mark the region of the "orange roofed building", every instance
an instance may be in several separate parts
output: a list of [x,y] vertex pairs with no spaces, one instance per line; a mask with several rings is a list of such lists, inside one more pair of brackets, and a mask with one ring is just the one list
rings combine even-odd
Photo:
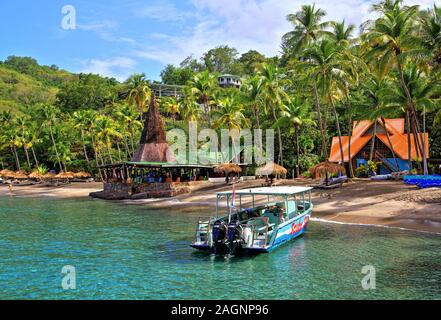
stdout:
[[[407,170],[409,157],[408,146],[408,137],[405,131],[405,123],[404,119],[385,119],[385,126],[380,119],[377,119],[377,125],[375,130],[374,121],[366,120],[359,121],[354,123],[350,149],[352,165],[355,169],[362,164],[366,164],[370,157],[372,145],[374,142],[373,156],[373,160],[381,162],[379,169],[381,175],[396,171]],[[334,162],[341,162],[340,146],[338,137],[333,136],[329,161]],[[422,156],[415,146],[415,138],[412,133],[410,136],[411,152],[411,160],[422,160]],[[342,140],[343,152],[345,164],[349,162],[349,140],[348,136],[342,136]],[[428,134],[426,133],[425,139],[422,133],[420,141],[426,141],[426,158],[429,154]],[[392,150],[394,151],[396,158],[396,163],[394,160]],[[386,130],[389,134],[389,140],[387,135]]]

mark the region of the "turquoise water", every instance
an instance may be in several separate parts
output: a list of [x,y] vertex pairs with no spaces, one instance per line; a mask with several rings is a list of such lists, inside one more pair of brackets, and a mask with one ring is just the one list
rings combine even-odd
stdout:
[[[208,254],[196,252],[189,246],[194,233],[194,222],[198,215],[207,215],[207,212],[191,214],[160,210],[149,210],[141,206],[87,199],[75,200],[57,200],[41,198],[0,198],[0,299],[268,299],[436,299],[441,299],[441,237],[389,229],[340,225],[311,222],[307,233],[272,253],[254,257],[234,258],[214,257]],[[360,271],[364,265],[373,265],[376,269],[376,289],[368,291],[362,289],[361,280],[365,275]],[[76,268],[76,290],[63,290],[61,284],[63,276],[61,270],[67,264]]]

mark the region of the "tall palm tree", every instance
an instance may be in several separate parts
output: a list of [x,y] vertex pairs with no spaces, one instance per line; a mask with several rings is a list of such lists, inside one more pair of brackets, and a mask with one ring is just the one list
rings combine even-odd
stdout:
[[251,107],[253,111],[256,122],[257,129],[260,129],[260,112],[259,108],[261,100],[262,85],[263,81],[259,75],[255,75],[245,79],[245,80],[241,88],[241,90],[245,92],[245,95],[247,102]]
[[19,157],[17,151],[17,147],[19,147],[21,143],[19,134],[18,130],[16,126],[12,126],[9,124],[13,123],[14,119],[12,112],[8,111],[2,111],[0,114],[0,126],[2,129],[0,137],[1,147],[2,149],[6,147],[10,149],[14,157],[16,165],[16,170],[21,170],[21,165]]
[[212,96],[214,92],[218,87],[216,75],[211,73],[207,70],[198,73],[189,81],[188,86],[190,88],[190,92],[193,97],[203,105],[205,117],[208,124],[211,125],[210,115],[211,109],[211,105],[213,101]]
[[431,51],[432,55],[431,64],[438,68],[441,66],[441,7],[437,7],[434,3],[433,9],[427,11],[421,18],[421,33],[423,42],[427,49]]
[[[423,38],[416,34],[418,17],[418,6],[402,6],[402,0],[387,0],[373,7],[377,11],[383,15],[376,20],[367,24],[368,30],[364,37],[371,49],[369,55],[393,65],[398,73],[400,86],[405,94],[406,100],[406,120],[408,134],[413,130],[419,145],[423,144],[423,153],[426,153],[425,146],[420,140],[419,132],[421,132],[416,109],[412,99],[411,93],[405,79],[404,70],[406,64],[412,59],[412,63],[428,56],[429,52],[424,46]],[[423,158],[425,168],[427,159]],[[410,129],[414,126],[415,130]]]
[[88,111],[84,110],[81,110],[74,112],[72,116],[73,124],[74,128],[78,129],[80,131],[81,141],[83,149],[83,153],[86,161],[88,165],[90,165],[90,161],[88,155],[85,136],[88,129],[88,121],[87,117],[88,115]]
[[[284,85],[288,83],[288,81],[285,76],[274,63],[264,63],[258,73],[262,80],[261,98],[265,113],[271,111],[274,122],[278,121],[277,113],[278,113],[284,104],[289,98],[285,90]],[[277,128],[279,144],[279,162],[283,167],[283,148],[282,137],[280,128]]]
[[315,4],[311,5],[303,5],[300,11],[293,14],[289,14],[286,19],[294,26],[294,30],[285,34],[282,39],[282,47],[290,56],[295,55],[300,53],[302,49],[313,43],[329,32],[325,30],[329,25],[329,22],[321,22],[327,13],[321,9],[315,9]]
[[305,124],[316,124],[312,119],[311,121],[309,106],[298,96],[289,99],[289,101],[282,108],[279,119],[275,124],[274,127],[288,128],[291,134],[293,134],[295,138],[295,142],[292,146],[296,148],[296,177],[300,177],[300,154],[299,133],[300,127]]
[[62,170],[63,172],[63,168],[60,156],[58,151],[57,146],[54,135],[54,129],[57,125],[59,121],[58,109],[51,105],[44,105],[41,109],[42,126],[48,129],[53,147],[56,157],[56,161],[57,161],[61,172]]
[[104,146],[106,147],[108,154],[111,165],[114,163],[112,155],[111,149],[114,139],[121,139],[122,135],[116,130],[115,125],[112,119],[106,116],[102,115],[96,119],[95,124],[95,129],[97,133],[97,137]]
[[145,74],[133,74],[126,82],[129,88],[129,91],[127,99],[129,104],[136,106],[140,115],[141,122],[143,120],[143,116],[149,104],[150,99],[151,95],[151,90],[149,86],[149,82],[146,79]]
[[305,53],[309,58],[309,64],[311,65],[313,78],[326,96],[332,108],[335,119],[338,135],[341,163],[344,164],[344,157],[342,141],[342,136],[339,118],[335,103],[335,100],[340,98],[342,92],[339,87],[343,83],[345,82],[348,76],[344,69],[346,68],[344,60],[340,59],[339,52],[339,46],[334,42],[328,39],[324,39],[307,49]]

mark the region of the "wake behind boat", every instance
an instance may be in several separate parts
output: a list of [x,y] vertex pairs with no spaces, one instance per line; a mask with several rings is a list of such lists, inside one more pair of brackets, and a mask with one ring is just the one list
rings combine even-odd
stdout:
[[[200,217],[197,222],[195,240],[191,246],[196,249],[210,251],[214,253],[234,255],[244,253],[253,254],[272,251],[281,245],[301,235],[306,229],[312,213],[313,205],[311,201],[311,187],[284,186],[282,187],[267,187],[217,193],[216,210],[216,217]],[[252,207],[243,208],[242,203],[245,198],[251,199]],[[226,206],[221,206],[221,200],[226,201],[227,215],[220,215],[222,210]],[[266,204],[262,205],[255,205],[256,201],[261,202],[264,197]],[[236,195],[240,204],[236,207]]]

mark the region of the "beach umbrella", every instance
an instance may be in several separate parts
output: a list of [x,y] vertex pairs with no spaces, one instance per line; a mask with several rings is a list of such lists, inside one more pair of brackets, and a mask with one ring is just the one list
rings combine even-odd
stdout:
[[56,176],[55,174],[48,172],[50,173],[45,174],[43,177],[43,179],[47,180],[51,180],[55,178]]
[[73,174],[74,178],[82,179],[86,179],[91,177],[93,176],[89,173],[85,172],[78,172]]
[[237,174],[241,172],[242,171],[241,167],[236,164],[230,163],[223,163],[225,164],[218,165],[214,170],[214,172],[219,173],[225,173],[225,175],[227,175],[231,173],[235,173]]
[[14,175],[13,178],[18,180],[22,180],[30,178],[29,177],[25,172],[21,171],[17,171]]
[[0,171],[0,176],[4,177],[5,178],[11,178],[15,176],[13,175],[17,174],[13,171],[6,169]]
[[59,174],[55,176],[55,178],[68,179],[73,179],[74,177],[74,173],[72,172],[63,172],[59,173]]
[[38,179],[38,180],[43,178],[45,176],[37,171],[35,171],[33,172],[29,175],[29,178],[34,179]]
[[331,174],[345,174],[346,170],[345,170],[344,166],[340,165],[341,164],[334,163],[327,161],[320,163],[310,169],[310,172],[313,178],[316,178],[324,176],[326,177],[326,185],[328,185],[328,175]]
[[270,162],[256,169],[256,175],[263,176],[273,176],[286,175],[287,173],[287,169],[279,165],[272,162]]

